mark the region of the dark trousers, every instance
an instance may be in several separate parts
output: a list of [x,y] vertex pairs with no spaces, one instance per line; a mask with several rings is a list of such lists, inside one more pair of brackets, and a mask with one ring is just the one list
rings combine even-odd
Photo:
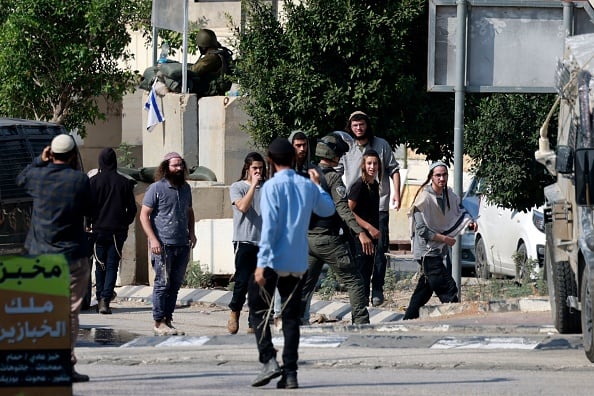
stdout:
[[98,301],[102,299],[110,301],[114,291],[115,286],[124,243],[127,238],[127,232],[122,232],[118,233],[98,233],[94,246],[94,258],[96,262],[95,274],[96,284],[96,296]]
[[301,279],[293,276],[287,276],[279,277],[275,271],[269,268],[265,268],[264,275],[266,282],[262,288],[256,283],[253,274],[250,278],[248,290],[248,302],[251,322],[255,328],[255,333],[259,355],[259,361],[264,364],[276,356],[276,351],[272,342],[269,319],[272,315],[272,310],[275,288],[277,288],[281,297],[282,307],[282,317],[284,340],[283,354],[282,354],[285,371],[297,371],[298,351],[300,333],[299,324],[300,326]]
[[250,278],[254,273],[257,263],[257,254],[259,249],[257,245],[248,243],[234,242],[235,254],[235,264],[234,285],[232,297],[228,307],[233,311],[237,312],[241,311],[245,302]]
[[459,301],[457,296],[458,290],[455,281],[444,264],[443,256],[426,256],[418,262],[422,267],[422,272],[412,296],[404,316],[403,320],[418,318],[420,308],[426,304],[430,299],[434,291],[442,303],[453,303]]
[[386,253],[389,251],[389,211],[379,211],[379,225],[380,237],[377,244],[372,279],[372,297],[378,297],[383,299],[383,292],[387,263]]
[[363,251],[362,245],[357,237],[354,237],[353,241],[355,249],[355,261],[363,282],[364,297],[365,305],[369,305],[370,299],[370,287],[372,276],[374,273],[376,260],[375,258],[379,253],[377,244],[374,239],[375,254],[371,255],[366,255]]
[[302,295],[302,317],[308,323],[310,318],[305,316],[305,311],[309,311],[306,307],[310,302],[321,273],[324,262],[328,264],[334,272],[338,281],[342,283],[347,289],[352,310],[352,322],[355,324],[369,324],[369,315],[367,310],[369,289],[369,282],[367,282],[367,300],[365,296],[364,282],[351,254],[348,242],[343,236],[312,234],[308,234],[309,251],[308,264],[308,270],[304,276],[304,281]]

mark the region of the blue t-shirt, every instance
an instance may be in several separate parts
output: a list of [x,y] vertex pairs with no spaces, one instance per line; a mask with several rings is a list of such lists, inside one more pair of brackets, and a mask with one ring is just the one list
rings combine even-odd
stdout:
[[143,199],[142,205],[152,208],[150,219],[153,229],[159,241],[165,245],[189,245],[189,226],[194,226],[189,224],[189,211],[192,206],[192,199],[190,186],[186,183],[178,187],[171,185],[167,179],[163,178],[149,186]]

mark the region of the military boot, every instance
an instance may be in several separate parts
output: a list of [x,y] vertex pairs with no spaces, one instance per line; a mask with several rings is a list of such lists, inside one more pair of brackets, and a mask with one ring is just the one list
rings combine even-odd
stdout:
[[239,328],[239,322],[240,312],[238,311],[231,311],[230,313],[230,317],[227,324],[227,329],[230,334],[235,334],[238,332]]

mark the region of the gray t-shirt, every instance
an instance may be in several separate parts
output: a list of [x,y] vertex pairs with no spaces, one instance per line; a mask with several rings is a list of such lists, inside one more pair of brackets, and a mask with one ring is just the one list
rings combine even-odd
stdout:
[[149,186],[143,199],[142,205],[152,208],[150,219],[154,232],[161,243],[165,245],[174,245],[181,246],[189,244],[189,210],[192,206],[191,187],[186,183],[177,188],[169,183],[166,179],[162,179]]
[[250,188],[250,184],[243,180],[233,183],[230,187],[230,197],[232,202],[233,216],[233,242],[248,242],[258,244],[261,235],[262,221],[260,207],[260,196],[261,188],[257,185],[251,205],[247,212],[243,213],[236,207],[235,202],[245,196]]

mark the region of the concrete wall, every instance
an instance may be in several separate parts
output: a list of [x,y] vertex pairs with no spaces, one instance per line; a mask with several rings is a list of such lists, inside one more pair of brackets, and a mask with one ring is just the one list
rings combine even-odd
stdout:
[[216,175],[218,181],[229,185],[240,178],[245,156],[254,149],[250,137],[241,129],[241,125],[247,123],[247,116],[242,107],[242,97],[231,97],[215,96],[201,98],[198,103],[199,120],[198,125],[198,150],[199,164],[212,170]]
[[196,223],[197,244],[192,253],[193,261],[199,261],[202,268],[215,275],[230,275],[235,272],[234,257],[234,251],[232,243],[233,223],[233,218],[226,218],[224,219],[207,219],[201,220]]
[[[196,94],[183,94],[169,93],[163,97],[157,97],[158,105],[165,119],[164,123],[157,124],[150,133],[145,127],[142,134],[143,150],[143,167],[154,167],[160,164],[165,154],[172,151],[180,153],[190,168],[198,165],[198,122],[197,99]],[[142,110],[142,125],[146,126],[147,120],[147,112]],[[146,102],[149,93],[144,90],[142,103]]]
[[96,124],[92,125],[87,125],[87,135],[83,140],[77,139],[78,144],[82,159],[84,168],[87,171],[98,167],[98,155],[101,150],[106,147],[117,148],[121,142],[122,130],[122,103],[115,104],[106,102],[103,98],[98,98],[99,109],[106,114],[106,120],[97,120]]
[[121,285],[138,284],[148,284],[148,269],[146,264],[148,261],[148,241],[140,223],[139,216],[142,200],[148,184],[140,182],[134,187],[134,192],[137,209],[137,215],[134,222],[129,226],[128,237],[124,245],[122,255],[122,260],[119,273],[119,281]]

